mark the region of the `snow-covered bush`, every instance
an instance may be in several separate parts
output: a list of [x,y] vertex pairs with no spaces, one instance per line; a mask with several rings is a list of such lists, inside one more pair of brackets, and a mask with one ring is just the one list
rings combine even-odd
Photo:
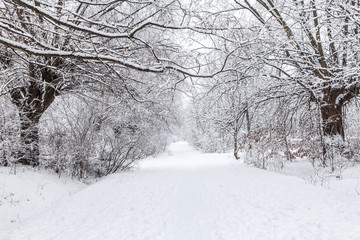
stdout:
[[111,104],[115,99],[108,98],[107,102],[95,100],[85,100],[72,96],[68,96],[56,101],[57,106],[47,113],[41,124],[44,133],[42,137],[42,164],[53,169],[59,174],[67,174],[79,178],[99,177],[131,168],[137,160],[158,154],[164,150],[167,144],[170,133],[169,125],[173,125],[169,110],[165,104],[145,103],[136,103],[132,102],[119,104]]
[[223,128],[219,124],[216,120],[218,116],[211,110],[214,110],[212,103],[209,99],[205,98],[204,99],[193,101],[188,118],[189,124],[188,122],[189,130],[187,138],[191,145],[197,149],[208,153],[221,152],[225,152],[231,149],[232,139],[230,134]]
[[6,166],[9,165],[13,165],[18,159],[21,148],[19,132],[19,121],[16,109],[12,108],[11,102],[5,98],[1,98],[0,103],[0,165]]

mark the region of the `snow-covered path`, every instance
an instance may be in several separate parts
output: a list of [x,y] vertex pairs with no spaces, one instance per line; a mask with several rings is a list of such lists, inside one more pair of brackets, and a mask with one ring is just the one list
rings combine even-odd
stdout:
[[74,195],[70,200],[61,202],[54,208],[24,222],[23,225],[5,234],[4,239],[19,240],[27,239],[38,240],[122,240],[219,240],[223,239],[260,240],[315,240],[330,239],[339,240],[360,240],[360,198],[356,196],[348,196],[336,191],[310,185],[300,178],[282,175],[245,166],[235,162],[229,155],[217,154],[202,154],[193,150],[185,143],[172,144],[169,152],[157,158],[145,161],[136,171],[112,175]]

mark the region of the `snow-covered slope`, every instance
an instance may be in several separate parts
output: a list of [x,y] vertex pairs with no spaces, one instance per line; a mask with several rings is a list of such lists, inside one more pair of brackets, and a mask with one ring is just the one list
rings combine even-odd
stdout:
[[260,240],[323,240],[343,240],[360,240],[360,198],[355,195],[347,195],[340,191],[326,189],[320,186],[313,186],[298,178],[265,171],[242,165],[234,161],[229,154],[202,154],[193,150],[185,143],[172,144],[168,152],[157,158],[144,161],[136,171],[112,175],[88,187],[44,212],[26,220],[22,224],[0,234],[5,240],[90,240],[94,239],[113,240],[125,239],[130,240],[219,240],[223,239]]
[[52,206],[61,200],[65,200],[69,198],[78,191],[86,186],[86,185],[68,178],[60,178],[44,171],[40,172],[31,168],[21,167],[16,167],[16,174],[13,174],[15,168],[9,169],[11,168],[0,167],[0,239],[6,231],[13,227],[20,227],[26,222],[29,217],[31,221],[34,214],[38,214],[48,208]]

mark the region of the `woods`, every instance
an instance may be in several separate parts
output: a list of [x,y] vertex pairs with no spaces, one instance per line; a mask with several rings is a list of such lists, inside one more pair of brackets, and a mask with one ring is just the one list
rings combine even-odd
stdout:
[[[155,141],[158,145],[147,151],[143,140],[152,138],[154,134],[162,137],[163,130],[156,132],[150,123],[159,120],[166,131],[171,131],[171,122],[177,122],[168,119],[167,114],[173,115],[170,100],[165,105],[165,99],[174,98],[171,87],[179,75],[187,71],[172,63],[172,58],[176,58],[177,48],[176,44],[161,38],[162,34],[166,35],[164,21],[169,21],[168,15],[173,3],[112,1],[105,3],[74,1],[59,1],[55,4],[39,1],[1,1],[1,23],[2,33],[0,41],[2,45],[1,53],[3,77],[2,82],[2,95],[7,98],[16,106],[18,113],[17,121],[19,138],[21,147],[17,149],[3,149],[12,152],[2,159],[3,164],[18,163],[35,166],[40,164],[41,139],[39,129],[40,122],[44,113],[53,103],[56,97],[66,98],[79,95],[97,99],[99,103],[93,101],[92,104],[103,104],[104,108],[117,111],[122,108],[122,119],[125,123],[112,128],[114,138],[126,129],[131,129],[130,143],[125,139],[108,151],[113,151],[117,148],[121,149],[120,155],[125,154],[125,159],[136,159],[159,152],[156,148],[163,148],[163,139]],[[99,131],[105,120],[111,116],[84,116],[93,122],[93,131]],[[141,153],[134,156],[127,156],[137,145],[142,148]],[[136,118],[140,118],[140,122],[147,120],[146,127],[138,126]],[[150,112],[149,116],[145,113],[136,113],[138,107]],[[86,162],[86,156],[80,155],[81,162]],[[133,119],[128,119],[126,115],[135,115]],[[137,140],[137,131],[142,136]],[[76,97],[71,107],[75,107]],[[128,144],[133,146],[123,149]],[[162,103],[162,107],[154,107]],[[143,142],[142,147],[138,141]],[[155,131],[149,134],[149,130]]]
[[[288,138],[295,135],[305,141],[306,135],[313,134],[317,137],[316,143],[322,151],[321,155],[316,152],[308,152],[307,155],[314,154],[314,158],[321,159],[321,165],[326,166],[331,165],[333,170],[334,151],[339,155],[354,155],[357,149],[345,150],[345,116],[344,112],[348,104],[358,96],[359,88],[359,36],[358,31],[359,3],[355,1],[269,1],[234,1],[233,7],[228,7],[227,11],[237,13],[241,12],[248,20],[241,22],[234,13],[235,18],[248,32],[242,30],[241,34],[226,36],[223,44],[236,49],[229,58],[235,64],[227,70],[234,72],[230,80],[218,79],[215,84],[207,88],[206,99],[210,94],[218,104],[226,100],[233,91],[233,84],[228,82],[237,82],[243,77],[242,83],[252,81],[256,85],[251,87],[247,84],[246,91],[252,91],[249,98],[244,95],[240,101],[243,107],[235,110],[233,105],[237,103],[222,105],[214,109],[204,109],[205,113],[217,126],[213,127],[220,133],[226,133],[230,127],[236,136],[234,140],[234,151],[237,152],[239,139],[254,139],[257,146],[264,139],[263,146],[268,141],[283,142],[283,153],[291,160]],[[253,116],[253,123],[261,125],[262,120],[258,120],[256,115],[275,117],[272,123],[268,123],[266,127],[250,130],[248,125],[244,130],[248,135],[238,134],[236,123],[243,122],[250,110],[256,111]],[[295,134],[293,124],[299,124],[301,119],[300,111],[313,111],[315,118],[319,117],[319,129],[317,133],[305,132],[299,136],[299,131],[304,131],[306,126],[297,125],[300,129]],[[267,110],[259,110],[260,105],[266,105]],[[278,146],[271,151],[279,152]],[[251,46],[250,54],[245,50]],[[234,115],[229,122],[230,112]],[[236,38],[240,35],[242,43]],[[219,18],[224,16],[218,12]],[[305,110],[301,105],[309,107]],[[223,111],[217,116],[217,111]],[[261,167],[266,168],[264,162]],[[225,115],[224,109],[228,111]],[[266,140],[269,133],[270,138]]]
[[246,152],[245,162],[263,168],[299,158],[335,170],[344,165],[360,161],[358,125],[351,123],[359,117],[358,111],[360,47],[359,42],[360,6],[357,0],[302,0],[282,1],[278,0],[190,1],[90,1],[68,0],[51,1],[25,0],[2,0],[0,4],[0,34],[1,104],[2,108],[0,161],[2,165],[19,164],[50,167],[57,172],[68,172],[81,178],[88,176],[102,176],[128,167],[136,160],[160,153],[174,137],[186,139],[196,147],[207,152],[224,152],[232,150],[236,159],[240,158],[239,152]]

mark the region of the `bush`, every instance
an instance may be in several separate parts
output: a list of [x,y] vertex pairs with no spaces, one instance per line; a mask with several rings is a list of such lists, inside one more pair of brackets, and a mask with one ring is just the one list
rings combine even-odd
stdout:
[[59,175],[64,174],[70,175],[77,178],[83,179],[95,177],[101,177],[119,171],[129,170],[137,160],[156,155],[164,150],[168,142],[169,130],[166,126],[169,124],[167,119],[158,114],[157,106],[145,106],[141,105],[130,109],[123,105],[114,107],[99,101],[89,103],[78,99],[72,96],[65,99],[58,100],[55,104],[58,104],[45,115],[41,122],[42,134],[41,140],[42,154],[42,165],[55,170]]
[[5,166],[10,166],[16,163],[18,159],[21,148],[19,133],[19,121],[16,109],[12,108],[12,104],[6,99],[2,98],[2,101],[0,101],[0,107],[1,111],[0,118],[0,165]]

